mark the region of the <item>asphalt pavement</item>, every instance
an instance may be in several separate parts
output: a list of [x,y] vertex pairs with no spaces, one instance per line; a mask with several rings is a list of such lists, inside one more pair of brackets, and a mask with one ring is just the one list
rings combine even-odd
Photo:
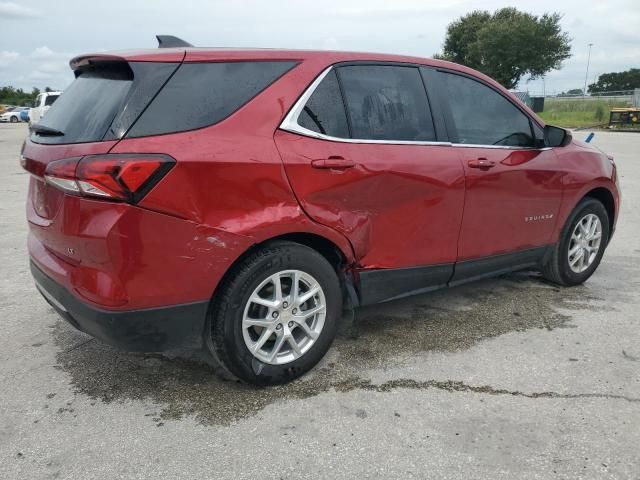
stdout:
[[524,272],[358,310],[352,323],[346,323],[328,355],[312,373],[289,385],[262,389],[218,380],[206,366],[189,359],[120,352],[74,330],[60,319],[35,290],[28,267],[24,206],[28,177],[17,161],[27,125],[1,124],[0,135],[0,479],[122,479],[207,478],[215,479],[380,478],[505,478],[640,478],[640,133],[597,132],[593,142],[616,158],[623,186],[623,204],[617,231],[597,272],[584,286],[566,289],[546,284],[535,272]]

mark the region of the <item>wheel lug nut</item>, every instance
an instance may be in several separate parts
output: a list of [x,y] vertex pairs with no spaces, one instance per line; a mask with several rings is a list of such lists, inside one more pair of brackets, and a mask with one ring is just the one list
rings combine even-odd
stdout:
[[283,308],[287,308],[288,306],[288,302],[284,301],[286,302],[283,302]]
[[293,321],[289,321],[288,323],[288,327],[291,328],[294,326],[294,322]]
[[297,309],[295,308],[293,308],[292,311],[293,314],[296,314],[297,313]]
[[280,314],[276,311],[277,312],[273,312],[272,315],[273,318],[277,318],[279,315]]
[[281,330],[282,328],[282,324],[277,324],[276,326],[276,330]]

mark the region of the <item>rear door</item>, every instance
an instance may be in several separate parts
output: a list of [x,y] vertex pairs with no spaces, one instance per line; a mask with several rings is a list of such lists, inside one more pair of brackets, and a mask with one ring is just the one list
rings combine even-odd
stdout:
[[318,222],[336,229],[349,239],[363,268],[398,269],[408,267],[441,265],[436,275],[438,283],[447,283],[455,257],[464,197],[464,174],[459,155],[445,142],[438,142],[445,131],[437,113],[434,118],[419,68],[413,66],[354,64],[334,67],[319,77],[291,111],[275,137],[294,191],[306,213]]
[[442,88],[445,114],[451,139],[463,162],[466,180],[466,197],[459,243],[459,261],[478,259],[505,253],[530,250],[550,244],[562,195],[562,171],[553,149],[537,147],[535,137],[541,137],[541,129],[509,99],[491,86],[471,77],[449,72],[439,72]]

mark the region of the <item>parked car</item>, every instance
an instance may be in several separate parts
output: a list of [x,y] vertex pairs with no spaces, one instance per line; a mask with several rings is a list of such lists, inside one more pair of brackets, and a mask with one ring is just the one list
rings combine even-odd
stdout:
[[0,114],[0,122],[5,122],[16,123],[21,121],[21,113],[25,107],[12,107],[7,109],[4,113]]
[[29,118],[31,123],[38,123],[40,120],[58,98],[62,92],[56,91],[50,92],[44,92],[38,95],[29,113]]
[[443,61],[403,56],[343,52],[193,48],[177,40],[171,49],[84,55],[70,61],[77,78],[33,130],[22,151],[22,164],[31,174],[27,206],[31,268],[39,292],[71,325],[101,340],[129,351],[171,351],[202,347],[221,372],[255,384],[281,384],[310,370],[330,348],[343,308],[371,304],[520,269],[539,269],[547,280],[566,286],[581,284],[594,273],[613,233],[620,208],[615,161],[591,145],[575,140],[568,131],[548,125],[495,81],[472,69]]

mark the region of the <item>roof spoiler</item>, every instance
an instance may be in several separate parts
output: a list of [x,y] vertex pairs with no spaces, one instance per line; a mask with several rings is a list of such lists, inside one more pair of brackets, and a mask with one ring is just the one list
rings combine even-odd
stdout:
[[175,36],[169,35],[156,35],[158,43],[158,48],[170,48],[189,47],[193,47],[193,45]]

